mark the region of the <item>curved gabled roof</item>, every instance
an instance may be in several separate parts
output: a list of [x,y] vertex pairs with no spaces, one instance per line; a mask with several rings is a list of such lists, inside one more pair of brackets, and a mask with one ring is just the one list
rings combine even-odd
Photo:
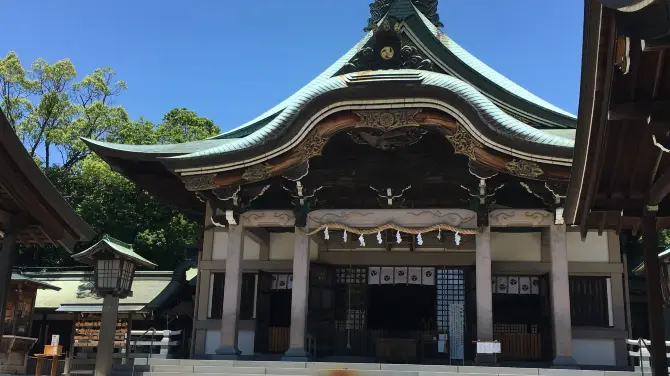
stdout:
[[504,112],[476,89],[469,84],[455,77],[440,73],[416,70],[397,70],[357,72],[314,82],[295,94],[281,113],[264,126],[244,137],[226,142],[211,148],[192,153],[168,158],[179,160],[194,159],[235,152],[239,150],[260,146],[265,140],[275,138],[285,131],[299,111],[319,96],[329,92],[345,88],[355,81],[359,82],[365,79],[374,80],[386,80],[414,78],[420,85],[437,87],[457,95],[470,104],[480,115],[490,128],[510,137],[533,143],[562,147],[573,147],[574,143],[571,139],[555,136],[517,120]]
[[572,148],[575,142],[569,137],[560,136],[550,130],[565,130],[570,133],[576,122],[574,116],[534,95],[497,72],[470,54],[443,33],[408,0],[396,0],[379,22],[389,17],[402,21],[401,32],[408,36],[425,55],[429,57],[437,68],[447,73],[420,70],[400,69],[357,72],[343,75],[338,75],[364,48],[370,45],[374,32],[369,32],[356,45],[316,78],[288,98],[251,121],[232,130],[206,140],[187,144],[138,146],[117,145],[87,140],[88,144],[95,144],[98,150],[103,149],[124,153],[150,155],[171,164],[178,164],[182,161],[192,163],[221,155],[226,155],[262,146],[284,134],[292,125],[298,114],[316,99],[327,94],[339,91],[364,80],[393,82],[411,77],[420,86],[437,88],[461,98],[474,110],[488,128],[509,138],[532,144],[557,148]]

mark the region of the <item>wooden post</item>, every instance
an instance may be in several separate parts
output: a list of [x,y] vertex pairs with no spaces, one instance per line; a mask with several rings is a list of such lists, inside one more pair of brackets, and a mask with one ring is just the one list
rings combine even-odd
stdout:
[[16,231],[10,230],[5,233],[2,242],[2,246],[0,250],[0,287],[0,313],[0,317],[3,317],[0,321],[0,339],[4,333],[4,318],[10,289],[12,269],[13,262],[17,237]]
[[54,355],[50,358],[52,358],[51,363],[51,367],[50,376],[57,376],[57,372],[58,358],[60,358],[56,355]]
[[644,262],[645,268],[648,306],[649,328],[651,344],[651,366],[653,376],[668,376],[666,352],[664,323],[662,302],[663,304],[663,299],[661,288],[660,268],[658,256],[657,231],[655,213],[648,210],[643,218],[643,225]]
[[76,328],[76,323],[78,319],[79,314],[75,312],[73,315],[73,320],[71,329],[70,342],[70,347],[66,355],[64,374],[66,376],[70,376],[74,356]]
[[36,365],[35,376],[41,376],[41,374],[43,366],[43,360],[44,358],[42,354],[36,354],[36,360],[37,364]]

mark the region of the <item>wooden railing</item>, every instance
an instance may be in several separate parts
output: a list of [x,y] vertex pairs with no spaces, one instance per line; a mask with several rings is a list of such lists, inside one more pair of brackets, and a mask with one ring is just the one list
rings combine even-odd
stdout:
[[[633,364],[639,372],[643,375],[647,374],[652,375],[651,362],[651,355],[649,349],[651,345],[651,341],[646,339],[627,339],[626,342],[629,349],[627,354],[633,359]],[[670,340],[665,342],[666,349],[670,344]],[[666,357],[670,358],[670,353],[666,353]]]

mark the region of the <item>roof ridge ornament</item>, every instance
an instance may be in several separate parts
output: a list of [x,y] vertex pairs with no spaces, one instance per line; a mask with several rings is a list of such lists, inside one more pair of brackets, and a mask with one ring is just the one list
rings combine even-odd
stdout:
[[432,23],[437,27],[445,26],[439,21],[439,15],[437,10],[438,0],[374,0],[370,5],[370,17],[367,25],[364,29],[364,31],[368,32],[376,29],[378,22],[389,12],[396,1],[401,1],[410,2]]

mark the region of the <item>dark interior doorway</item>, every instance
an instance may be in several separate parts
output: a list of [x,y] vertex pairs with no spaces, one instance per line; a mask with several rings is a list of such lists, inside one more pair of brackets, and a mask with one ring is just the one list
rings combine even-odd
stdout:
[[403,336],[403,332],[427,331],[435,329],[436,301],[436,286],[420,285],[387,285],[368,285],[369,304],[367,325],[369,329],[386,330],[389,336]]
[[494,339],[500,341],[503,348],[501,355],[499,356],[500,360],[513,361],[545,361],[550,351],[547,344],[550,339],[551,328],[547,297],[540,295],[493,294],[493,305]]

